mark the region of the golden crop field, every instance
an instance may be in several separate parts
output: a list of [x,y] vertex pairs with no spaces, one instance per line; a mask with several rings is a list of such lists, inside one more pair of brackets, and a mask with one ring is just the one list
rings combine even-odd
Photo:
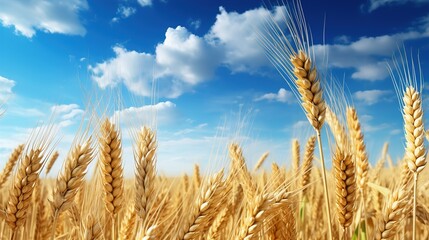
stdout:
[[[312,39],[299,3],[289,6],[284,14],[285,28],[281,28],[273,19],[267,19],[264,28],[258,32],[259,40],[269,58],[295,94],[312,130],[312,135],[306,142],[292,141],[289,169],[280,162],[265,166],[269,152],[262,154],[255,166],[250,166],[243,155],[246,150],[239,142],[226,142],[229,162],[218,172],[204,175],[196,163],[193,174],[174,177],[157,173],[157,129],[143,125],[131,132],[133,143],[134,176],[125,176],[122,131],[118,119],[108,117],[88,107],[86,120],[76,134],[69,151],[65,156],[57,153],[56,148],[58,141],[53,124],[46,124],[34,129],[26,142],[16,147],[5,164],[0,176],[0,239],[107,239],[169,239],[178,240],[193,239],[228,240],[335,239],[429,239],[429,177],[425,166],[427,162],[426,134],[419,62],[403,48],[399,57],[395,57],[388,67],[401,105],[405,141],[402,160],[394,164],[388,152],[388,142],[379,151],[380,157],[375,164],[370,164],[358,110],[351,102],[342,102],[346,95],[345,90],[334,84],[327,84],[312,50]],[[54,164],[62,167],[54,179],[47,176]],[[332,141],[322,141],[328,130],[333,137]],[[94,171],[89,171],[90,164],[95,166]]]

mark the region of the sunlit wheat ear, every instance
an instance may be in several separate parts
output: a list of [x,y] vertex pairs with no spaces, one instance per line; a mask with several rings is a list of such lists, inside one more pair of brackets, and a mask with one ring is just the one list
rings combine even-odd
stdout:
[[59,174],[56,181],[56,186],[54,189],[52,205],[53,209],[53,212],[57,215],[66,210],[74,203],[74,199],[76,195],[83,183],[87,168],[89,164],[93,158],[93,150],[91,146],[91,141],[90,139],[82,144],[75,145],[68,154],[64,165],[62,170]]
[[320,131],[323,125],[325,118],[326,105],[322,95],[322,90],[320,84],[320,80],[318,77],[316,68],[313,65],[312,61],[303,51],[299,51],[299,53],[292,56],[290,60],[294,67],[294,73],[296,77],[295,84],[296,82],[297,89],[300,94],[301,103],[308,119],[310,123],[315,129]]
[[270,194],[262,194],[258,195],[248,207],[246,218],[242,222],[240,228],[240,233],[236,239],[241,240],[245,240],[258,239],[259,234],[262,227],[265,221],[269,219],[269,216],[276,213],[276,211],[280,210],[289,204],[290,202],[291,193],[284,189],[277,192]]
[[200,171],[200,166],[197,164],[195,164],[194,167],[194,173],[193,177],[195,188],[198,189],[201,185],[201,180],[202,182]]
[[257,162],[254,168],[254,170],[255,172],[260,169],[263,164],[268,157],[269,156],[269,152],[266,152],[262,154],[262,155]]
[[219,239],[222,235],[222,231],[225,227],[230,216],[233,205],[231,204],[230,204],[225,207],[223,207],[217,215],[208,231],[207,238],[208,240],[212,240]]
[[377,228],[375,231],[375,237],[377,240],[382,239],[392,239],[396,236],[398,232],[402,222],[406,216],[405,211],[407,208],[407,204],[409,204],[410,192],[406,188],[400,187],[393,192],[388,198],[383,209],[382,214],[379,219]]
[[136,222],[136,212],[134,206],[135,205],[129,205],[132,207],[129,207],[127,211],[125,216],[122,221],[120,233],[120,239],[125,240],[134,238],[133,237],[133,235]]
[[294,173],[296,173],[299,171],[300,165],[300,145],[298,140],[297,139],[293,139],[292,142],[292,165]]
[[203,187],[192,209],[189,217],[184,223],[182,228],[178,232],[176,239],[184,240],[189,239],[197,239],[203,236],[203,235],[208,228],[210,226],[216,215],[225,193],[224,191],[225,189],[224,182],[222,181],[223,175],[223,170],[213,176]]
[[404,104],[403,109],[403,115],[405,123],[404,123],[406,142],[406,154],[408,166],[410,170],[415,173],[418,173],[422,171],[426,164],[426,158],[425,156],[426,152],[424,144],[425,134],[424,130],[423,115],[422,102],[420,94],[414,87],[410,86],[405,89],[403,100]]
[[306,197],[307,190],[307,186],[310,182],[311,171],[313,163],[314,153],[316,138],[317,137],[313,136],[308,139],[306,146],[303,162],[302,168],[301,187],[303,188],[302,192],[304,197],[305,195]]
[[352,159],[352,155],[348,153],[344,153],[341,149],[337,148],[333,158],[334,173],[336,186],[336,195],[337,215],[340,226],[346,228],[352,224],[353,218],[355,210],[356,188],[355,175],[355,168],[354,163]]
[[229,154],[233,164],[233,170],[239,179],[244,191],[244,193],[247,199],[253,199],[253,198],[257,191],[257,188],[255,184],[249,171],[248,171],[242,151],[242,150],[238,144],[234,143],[229,146]]
[[[426,149],[424,144],[425,134],[423,113],[421,91],[422,93],[423,77],[420,65],[419,58],[417,64],[419,72],[416,69],[412,55],[408,56],[407,55],[405,50],[400,52],[400,59],[393,57],[393,69],[389,64],[389,69],[395,88],[397,95],[403,98],[399,100],[402,105],[402,112],[404,120],[405,137],[406,139],[405,156],[409,170],[413,173],[413,235],[412,239],[416,240],[416,233],[417,187],[419,174],[424,168],[426,164]],[[417,81],[418,77],[420,82]]]
[[106,118],[102,124],[101,129],[101,135],[99,139],[100,147],[100,163],[101,175],[103,180],[104,194],[104,200],[107,211],[113,216],[114,216],[121,210],[123,203],[124,180],[122,162],[122,150],[120,134],[115,125],[111,123],[109,119]]
[[[37,204],[38,206],[36,220],[36,228],[35,226],[36,232],[36,238],[39,239],[47,239],[49,236],[51,228],[50,223],[51,225],[51,219],[52,217],[48,208],[46,207],[44,199],[41,199]],[[46,195],[46,189],[42,186],[40,186],[41,195],[44,196]]]
[[0,174],[0,189],[1,189],[9,177],[21,154],[24,148],[24,145],[22,144],[20,145],[14,149],[7,162],[3,170]]
[[52,168],[59,156],[59,152],[57,151],[55,151],[52,155],[50,159],[47,164],[46,169],[46,174],[48,174]]
[[365,188],[368,180],[367,178],[369,165],[368,160],[368,156],[366,151],[366,147],[364,142],[364,138],[359,120],[357,114],[356,109],[349,107],[347,110],[347,118],[348,128],[350,133],[351,145],[355,157],[356,173],[356,182],[359,189],[363,191]]
[[6,210],[6,222],[13,230],[18,227],[23,225],[26,219],[27,210],[31,202],[31,198],[35,184],[39,176],[39,172],[43,165],[43,157],[42,149],[32,149],[23,156],[18,167],[14,180],[12,187],[10,190],[9,197]]
[[27,218],[27,211],[31,202],[33,192],[41,170],[45,164],[46,160],[51,152],[50,146],[56,135],[58,129],[49,124],[35,128],[32,132],[26,145],[19,158],[18,166],[15,173],[12,185],[10,187],[5,214],[6,214],[6,222],[12,230],[12,239],[16,236],[15,234],[19,231],[18,227],[23,226]]
[[340,120],[336,113],[333,112],[331,108],[327,107],[326,112],[326,120],[329,126],[336,142],[336,145],[343,151],[349,151],[350,143],[349,144],[349,139],[345,126]]
[[102,227],[100,223],[100,221],[95,219],[91,213],[85,220],[84,225],[85,232],[84,233],[84,239],[87,240],[96,240],[103,239],[102,231]]
[[143,127],[137,136],[136,144],[134,147],[134,156],[136,169],[135,174],[136,175],[135,182],[135,207],[137,214],[141,221],[145,220],[152,203],[151,200],[151,196],[154,192],[155,171],[156,159],[156,153],[157,145],[155,133],[147,127]]

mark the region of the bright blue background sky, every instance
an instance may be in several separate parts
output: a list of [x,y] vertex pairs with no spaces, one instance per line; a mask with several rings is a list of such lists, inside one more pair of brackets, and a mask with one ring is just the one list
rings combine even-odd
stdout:
[[[234,139],[239,131],[250,166],[266,151],[272,152],[268,160],[289,165],[291,138],[299,138],[304,146],[307,137],[312,133],[298,102],[291,93],[285,81],[280,77],[267,60],[252,28],[264,21],[272,12],[271,3],[266,10],[260,1],[235,1],[137,0],[103,1],[88,1],[84,0],[62,1],[39,0],[19,1],[0,0],[0,98],[8,101],[5,105],[6,112],[0,120],[0,149],[3,160],[17,144],[25,141],[31,128],[35,127],[39,121],[48,119],[54,106],[60,114],[58,121],[63,125],[63,143],[58,146],[64,157],[85,108],[86,96],[81,89],[99,94],[104,91],[123,94],[123,121],[137,116],[152,116],[152,109],[157,109],[159,141],[158,169],[162,172],[175,174],[192,169],[193,163],[199,163],[205,168],[209,160],[217,165],[226,164],[224,149],[230,139]],[[372,164],[377,160],[384,142],[389,141],[391,145],[389,153],[395,161],[402,155],[404,142],[400,109],[385,63],[403,42],[408,50],[420,51],[421,63],[426,76],[429,68],[429,1],[423,0],[344,1],[332,0],[302,1],[305,14],[312,31],[317,50],[329,50],[329,69],[337,79],[345,79],[349,101],[354,103],[361,118]],[[131,145],[124,130],[127,173],[132,173]],[[157,103],[151,109],[151,83],[154,78],[158,80]],[[322,44],[326,16],[326,46]]]

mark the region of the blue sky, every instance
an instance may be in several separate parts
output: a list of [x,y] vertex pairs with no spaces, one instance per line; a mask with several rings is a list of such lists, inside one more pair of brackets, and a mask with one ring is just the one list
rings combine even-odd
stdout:
[[[303,113],[285,81],[280,77],[267,59],[259,45],[254,27],[264,22],[267,17],[276,14],[272,6],[278,2],[238,1],[143,0],[95,1],[78,0],[66,1],[35,0],[21,1],[0,0],[0,98],[7,101],[4,106],[6,111],[0,120],[0,155],[4,160],[14,147],[25,140],[30,132],[40,121],[47,120],[55,108],[59,116],[57,120],[62,127],[62,142],[58,147],[64,157],[84,111],[88,93],[121,95],[121,118],[124,124],[126,171],[132,173],[131,145],[127,129],[127,120],[142,116],[153,116],[153,110],[157,110],[159,145],[158,168],[160,172],[175,174],[192,170],[194,162],[205,167],[227,165],[225,148],[230,140],[237,139],[242,142],[250,166],[266,151],[272,152],[268,160],[289,165],[291,138],[298,138],[304,146],[306,138],[312,133]],[[429,62],[429,0],[340,1],[328,0],[314,1],[302,0],[303,8],[313,34],[316,53],[328,52],[328,72],[347,85],[346,94],[350,102],[355,105],[362,121],[371,161],[375,163],[385,141],[391,142],[390,154],[395,161],[402,155],[404,141],[401,115],[396,95],[385,64],[401,44],[415,53],[419,51],[424,74],[428,76]],[[153,106],[152,80],[157,82],[156,100]],[[426,102],[427,88],[423,94]]]

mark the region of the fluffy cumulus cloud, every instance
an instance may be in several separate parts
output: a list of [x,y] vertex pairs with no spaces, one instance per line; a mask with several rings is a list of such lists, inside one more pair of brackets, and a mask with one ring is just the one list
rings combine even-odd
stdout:
[[91,77],[101,88],[112,87],[122,83],[133,93],[144,96],[151,96],[152,82],[156,82],[159,96],[175,98],[199,84],[212,78],[215,71],[219,66],[226,66],[234,72],[239,71],[255,72],[261,67],[270,65],[264,54],[263,50],[259,45],[255,28],[263,27],[265,22],[271,18],[280,23],[284,8],[277,7],[272,11],[262,8],[247,11],[243,13],[229,12],[221,8],[216,20],[210,31],[205,36],[198,36],[190,32],[187,28],[180,26],[166,29],[164,41],[158,44],[154,53],[137,52],[120,46],[113,47],[115,57],[88,67]]
[[63,104],[61,105],[56,105],[51,107],[51,112],[55,114],[59,119],[59,126],[64,127],[70,126],[71,125],[77,122],[84,112],[77,104]]
[[155,55],[142,52],[130,51],[120,46],[115,46],[113,49],[116,57],[89,67],[93,80],[102,88],[113,87],[122,82],[129,90],[138,95],[145,96],[151,96],[152,83],[155,79],[159,91],[159,95],[173,98],[178,96],[191,87],[206,80],[210,79],[219,63],[220,56],[216,49],[202,38],[190,33],[186,28],[179,26],[175,28],[169,28],[166,33],[164,42],[157,45]]
[[0,76],[0,102],[4,102],[5,101],[10,97],[13,95],[12,89],[15,85],[15,81],[8,79],[4,77]]
[[176,106],[175,104],[169,101],[162,102],[152,105],[147,105],[136,107],[131,107],[118,111],[114,112],[113,118],[118,119],[127,126],[131,126],[137,123],[137,126],[141,126],[141,124],[153,125],[154,124],[164,124],[169,122],[173,120],[174,118]]
[[155,59],[153,55],[145,53],[141,53],[134,51],[130,51],[120,46],[115,46],[113,49],[115,57],[101,63],[99,63],[94,66],[89,66],[89,70],[92,74],[92,79],[97,83],[100,88],[113,87],[122,82],[131,91],[138,95],[146,96],[150,96],[151,90],[151,84],[153,77],[153,72],[155,65]]
[[169,75],[182,80],[186,83],[193,85],[197,84],[212,77],[214,70],[217,66],[219,64],[220,54],[215,47],[208,43],[202,38],[190,33],[185,27],[178,26],[174,29],[170,28],[167,29],[164,42],[156,47],[156,61],[163,69],[162,75]]
[[389,76],[386,65],[386,61],[390,60],[391,56],[397,49],[399,43],[411,40],[425,38],[429,37],[429,31],[418,29],[419,30],[405,32],[391,35],[385,35],[374,37],[362,37],[356,41],[342,44],[315,45],[314,48],[316,55],[328,55],[328,63],[330,67],[338,68],[353,69],[352,78],[355,79],[372,81],[383,80]]
[[260,45],[258,38],[258,29],[265,27],[266,21],[271,19],[280,25],[283,21],[284,7],[277,7],[272,11],[265,8],[259,8],[247,11],[243,13],[232,12],[228,12],[222,7],[220,7],[220,13],[217,15],[216,20],[210,31],[206,36],[208,40],[216,43],[222,50],[225,54],[223,61],[232,71],[253,71],[262,66],[265,66],[270,64],[264,53],[264,49]]
[[366,90],[364,91],[358,91],[353,94],[353,97],[357,100],[367,105],[372,105],[384,100],[388,100],[390,95],[392,95],[392,92],[388,90]]
[[275,101],[285,103],[291,103],[295,99],[293,93],[284,89],[285,88],[280,88],[278,92],[276,93],[267,93],[255,99],[255,101],[263,101],[261,100]]
[[415,3],[419,4],[424,3],[429,3],[429,0],[369,0],[369,2],[368,3],[363,5],[362,8],[368,11],[369,12],[371,12],[379,8],[392,5],[402,5],[408,3]]
[[13,26],[16,32],[30,38],[34,36],[38,30],[50,33],[55,33],[75,35],[84,35],[86,31],[79,18],[79,12],[88,9],[88,4],[86,0],[36,0],[18,1],[0,0],[0,20],[3,26],[9,27]]

